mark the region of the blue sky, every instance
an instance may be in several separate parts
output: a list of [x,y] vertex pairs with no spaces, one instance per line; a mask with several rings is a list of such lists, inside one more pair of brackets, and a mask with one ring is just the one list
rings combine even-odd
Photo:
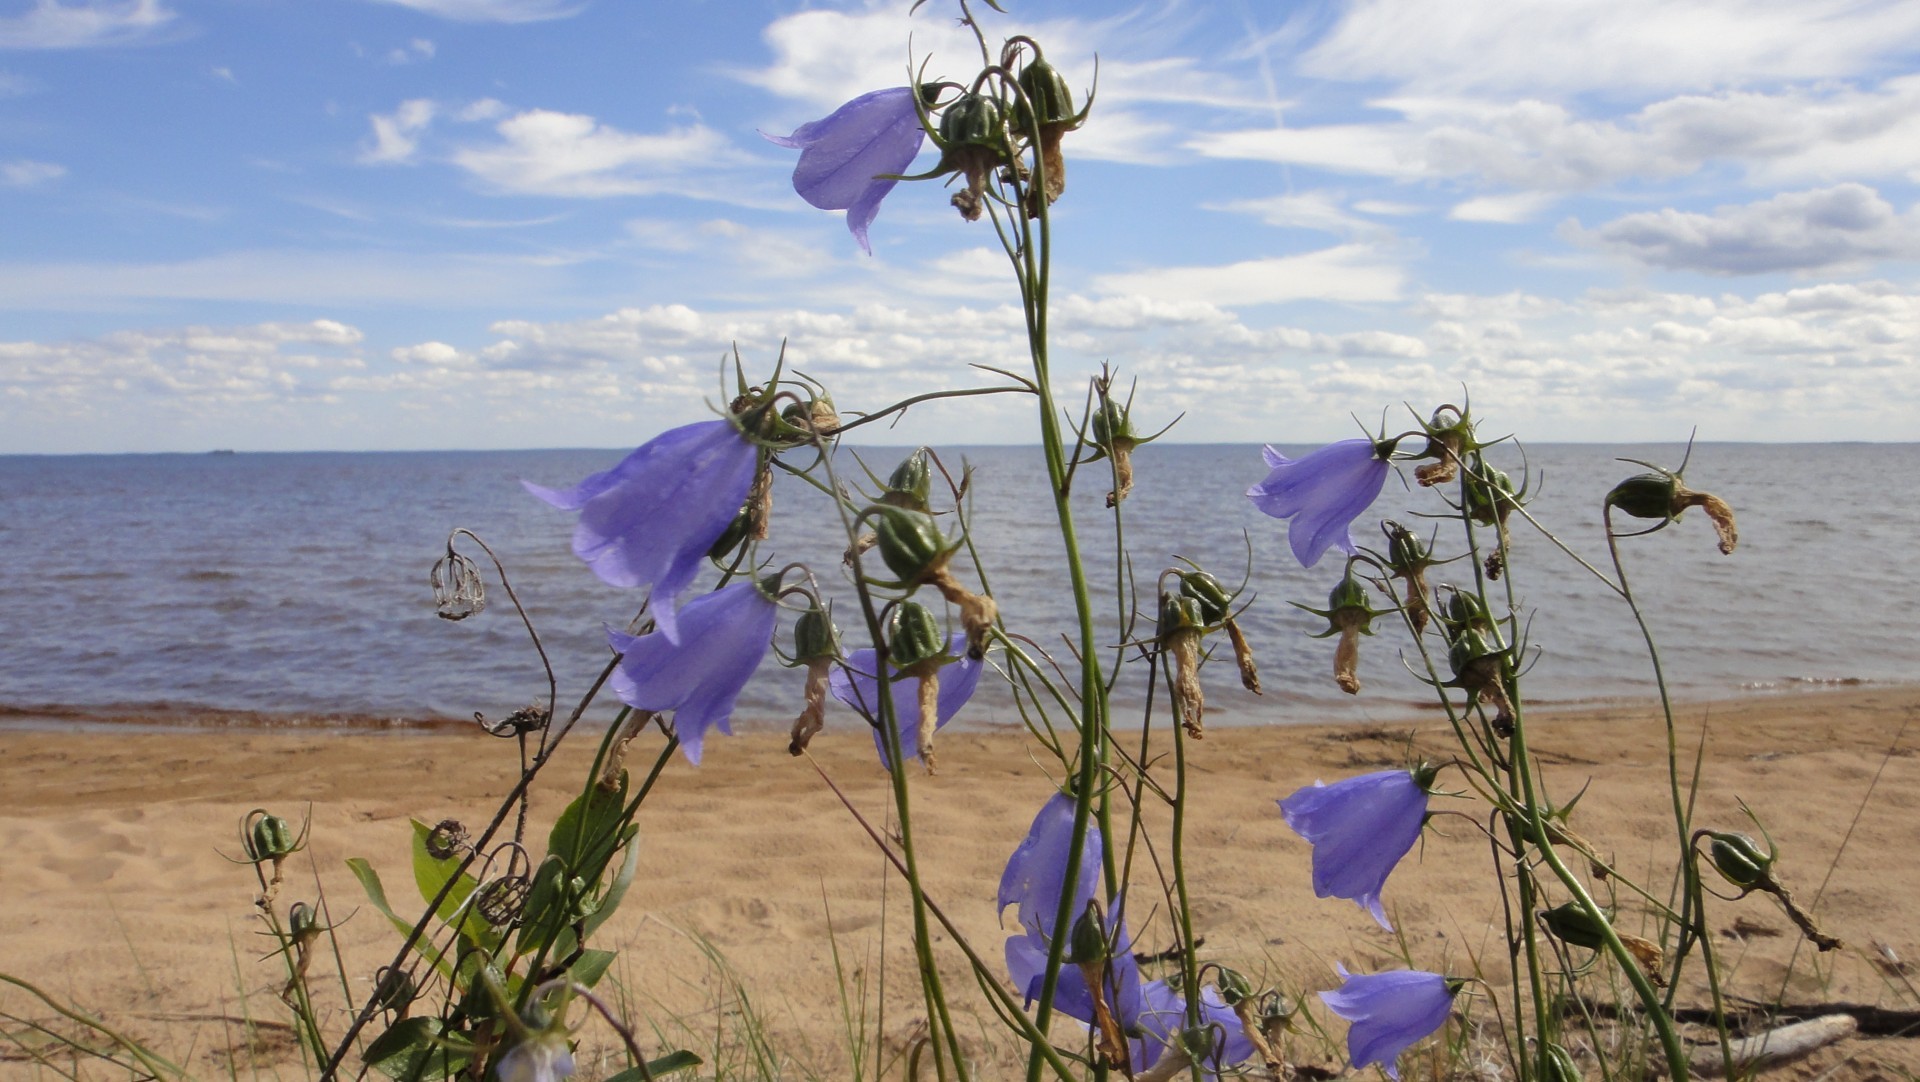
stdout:
[[[843,409],[875,408],[903,395],[986,381],[965,366],[1022,362],[1017,310],[989,227],[960,221],[935,184],[900,185],[882,207],[866,257],[835,214],[812,210],[790,191],[794,153],[765,142],[867,90],[902,84],[910,57],[953,79],[978,66],[949,1],[870,3],[662,3],[649,0],[0,0],[0,452],[627,445],[705,413],[730,346],[764,366],[785,336],[792,361],[831,385]],[[1532,440],[1713,439],[1920,439],[1920,5],[1907,0],[1385,0],[1292,4],[1168,0],[1140,5],[1010,0],[990,34],[1031,33],[1078,90],[1100,77],[1091,121],[1068,139],[1069,190],[1055,209],[1056,357],[1069,376],[1110,360],[1136,378],[1149,421],[1189,414],[1175,439],[1304,442],[1351,435],[1355,417],[1472,394],[1478,412]],[[890,441],[1025,442],[1031,406],[978,400],[919,411]]]

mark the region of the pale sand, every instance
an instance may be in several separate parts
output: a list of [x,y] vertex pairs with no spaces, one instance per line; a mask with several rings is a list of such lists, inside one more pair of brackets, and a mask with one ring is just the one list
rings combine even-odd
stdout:
[[[199,1075],[224,1077],[239,1018],[286,1019],[274,995],[282,978],[252,917],[253,873],[218,856],[238,851],[235,822],[256,805],[296,818],[312,803],[312,846],[291,863],[280,903],[316,897],[316,873],[342,926],[339,936],[356,998],[399,942],[342,865],[347,856],[370,857],[399,903],[411,898],[408,818],[459,818],[478,830],[516,775],[512,744],[474,733],[422,736],[241,732],[1,733],[0,971],[28,978],[146,1036]],[[806,761],[788,757],[780,736],[712,738],[702,768],[673,760],[642,812],[642,868],[622,911],[600,936],[624,955],[613,975],[642,1034],[658,1025],[705,1054],[739,1008],[691,937],[705,936],[734,969],[784,1054],[803,1064],[835,1065],[844,1045],[826,915],[846,964],[873,987],[880,977],[883,889],[888,1047],[905,1044],[918,1014],[904,889]],[[1844,1001],[1917,1009],[1911,989],[1875,965],[1875,943],[1920,959],[1920,784],[1918,687],[1759,696],[1681,708],[1680,742],[1691,750],[1706,723],[1708,754],[1696,823],[1738,829],[1737,798],[1748,801],[1786,851],[1779,875],[1849,947],[1814,964],[1771,899],[1714,905],[1715,926],[1754,929],[1747,938],[1718,937],[1739,994],[1797,1003]],[[1305,783],[1404,764],[1408,748],[1440,756],[1451,739],[1440,718],[1394,727],[1214,728],[1190,755],[1189,881],[1204,954],[1296,991],[1331,986],[1336,959],[1357,970],[1397,967],[1395,942],[1351,903],[1312,896],[1308,847],[1284,826],[1273,801]],[[1050,790],[1024,732],[942,734],[938,776],[914,779],[914,832],[930,893],[997,969],[1004,936],[992,903],[1001,868]],[[1536,713],[1529,728],[1552,795],[1562,802],[1591,780],[1573,824],[1623,870],[1665,866],[1674,845],[1662,726],[1649,708]],[[1498,978],[1505,970],[1489,846],[1466,820],[1442,817],[1388,883],[1385,897],[1418,966]],[[884,821],[890,801],[868,737],[840,715],[814,745],[819,761],[873,821]],[[1914,1040],[1858,1039],[1792,1070],[1802,1078],[1839,1064],[1838,1077],[1898,1077],[1920,1066]],[[593,739],[574,737],[535,788],[534,838],[577,788]],[[963,1015],[986,1016],[960,955],[942,935],[942,968]],[[279,1062],[283,1078],[304,1075],[284,1033],[267,1030],[238,1069]],[[1154,902],[1147,870],[1132,901],[1138,950],[1170,945],[1163,918],[1138,926]],[[339,980],[325,956],[313,965],[336,1034],[344,1023]],[[6,1043],[0,1043],[0,1076],[53,1078]],[[50,1014],[14,989],[0,988],[0,1011],[44,1021]],[[1003,1061],[1012,1042],[986,1019],[973,1050]],[[1338,1053],[1304,1038],[1292,1050],[1300,1062],[1339,1067]],[[582,1037],[603,1048],[608,1030],[591,1022]]]

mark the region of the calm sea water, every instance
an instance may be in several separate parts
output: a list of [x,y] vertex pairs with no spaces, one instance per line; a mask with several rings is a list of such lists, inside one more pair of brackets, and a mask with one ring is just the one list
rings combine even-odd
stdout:
[[[559,451],[0,457],[0,720],[53,715],[77,724],[91,711],[260,711],[294,721],[318,715],[497,717],[544,695],[540,669],[501,591],[483,615],[457,625],[435,618],[426,577],[452,526],[471,526],[498,550],[559,667],[563,702],[583,689],[606,658],[602,625],[626,623],[639,597],[601,585],[568,552],[572,518],[526,496],[518,479],[563,485],[618,461],[621,451]],[[1688,480],[1738,508],[1742,545],[1736,557],[1720,557],[1703,514],[1629,545],[1631,574],[1648,608],[1675,688],[1696,698],[1920,678],[1920,597],[1905,568],[1920,530],[1920,445],[1713,445],[1696,447]],[[1208,669],[1209,701],[1233,722],[1276,723],[1400,717],[1428,697],[1404,668],[1392,626],[1363,644],[1364,695],[1344,697],[1330,683],[1331,641],[1310,638],[1316,620],[1286,602],[1321,604],[1338,571],[1337,553],[1306,571],[1286,551],[1284,526],[1255,512],[1240,493],[1264,474],[1257,446],[1154,446],[1142,452],[1125,528],[1142,588],[1177,555],[1198,561],[1232,584],[1248,569],[1258,598],[1245,618],[1268,690],[1260,699],[1238,690],[1229,664]],[[1517,522],[1514,582],[1537,649],[1526,686],[1531,701],[1636,700],[1654,692],[1639,637],[1625,608],[1531,528]],[[976,447],[945,457],[974,465],[973,535],[1011,628],[1062,654],[1072,612],[1037,451]],[[1530,446],[1538,498],[1531,509],[1577,551],[1604,561],[1597,501],[1613,482],[1639,470],[1617,456],[1674,464],[1679,446]],[[821,496],[782,478],[769,557],[805,560],[846,601],[838,522]],[[1104,613],[1118,613],[1104,474],[1081,482],[1076,498]],[[782,724],[798,709],[800,679],[770,660],[741,701],[741,723]],[[1413,523],[1438,500],[1395,481],[1355,534],[1370,543],[1382,516]],[[1014,722],[1009,697],[995,691],[968,713],[975,722]],[[883,476],[903,452],[869,448],[858,452]],[[1435,571],[1436,581],[1470,574],[1458,563]]]

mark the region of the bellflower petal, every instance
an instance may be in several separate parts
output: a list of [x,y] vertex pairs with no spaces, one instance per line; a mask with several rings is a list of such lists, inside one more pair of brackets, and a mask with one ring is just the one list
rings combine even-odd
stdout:
[[557,508],[582,512],[573,537],[573,551],[607,584],[622,588],[651,587],[651,613],[661,633],[678,643],[677,597],[696,577],[706,553],[736,516],[745,500],[757,466],[757,449],[727,420],[713,420],[672,429],[638,448],[612,469],[591,475],[570,488],[552,489],[522,481],[529,492]]
[[778,608],[752,581],[742,581],[687,602],[680,612],[681,639],[676,643],[661,631],[637,637],[608,629],[609,645],[622,656],[610,683],[619,700],[637,709],[674,712],[675,728],[688,761],[699,764],[705,733],[713,726],[730,735],[729,720],[737,698],[767,652],[773,639]]
[[[844,664],[835,668],[829,679],[830,693],[841,702],[875,720],[880,716],[877,651],[870,648],[849,652]],[[950,721],[974,694],[985,667],[984,661],[967,658],[965,634],[950,635],[947,652],[960,660],[941,666],[936,731]],[[902,751],[908,759],[919,755],[917,680],[912,677],[901,677],[896,669],[888,684]],[[877,727],[873,735],[883,766],[890,767],[884,737]]]
[[1264,448],[1263,457],[1271,470],[1265,480],[1249,488],[1246,494],[1261,511],[1275,518],[1289,519],[1289,544],[1302,566],[1313,567],[1329,547],[1337,546],[1350,555],[1357,550],[1349,532],[1352,521],[1372,504],[1381,491],[1390,467],[1370,439],[1354,439],[1331,444],[1298,459],[1289,459],[1272,448]]
[[[999,885],[996,908],[1002,912],[1008,905],[1019,904],[1018,921],[1030,936],[1049,937],[1060,905],[1072,836],[1075,802],[1066,792],[1056,792],[1043,806],[1034,819],[1027,834],[1008,861]],[[1071,913],[1076,920],[1092,896],[1101,876],[1104,845],[1101,833],[1090,816],[1082,845]]]
[[[1139,1072],[1154,1066],[1168,1047],[1172,1047],[1186,1025],[1186,1001],[1184,995],[1161,979],[1142,985],[1142,1006],[1138,1021],[1144,1035],[1132,1042],[1134,1071]],[[1210,1054],[1201,1058],[1202,1075],[1208,1079],[1217,1079],[1219,1070],[1236,1065],[1252,1057],[1254,1050],[1237,1015],[1220,999],[1212,988],[1206,988],[1202,994],[1201,1025],[1212,1028],[1217,1037]]]
[[810,205],[827,210],[847,210],[847,227],[866,253],[872,255],[868,231],[882,200],[898,182],[884,178],[905,173],[921,149],[925,138],[912,88],[902,87],[870,92],[851,100],[824,119],[804,124],[787,137],[761,134],[776,144],[802,151],[793,174],[793,187]]
[[564,1034],[536,1033],[502,1054],[495,1063],[494,1074],[498,1082],[559,1082],[572,1076],[576,1067]]
[[[1123,1030],[1131,1030],[1140,1018],[1144,1004],[1140,971],[1132,953],[1130,934],[1123,921],[1118,918],[1117,911],[1107,917],[1109,937],[1113,944],[1104,992],[1111,1011]],[[1005,945],[1005,958],[1010,978],[1029,1006],[1040,997],[1050,941],[1033,933],[1010,936]],[[1085,1023],[1094,1023],[1093,1003],[1082,970],[1076,965],[1063,962],[1056,981],[1054,1003],[1056,1011]]]
[[1399,1079],[1397,1059],[1409,1047],[1442,1027],[1450,1013],[1455,990],[1444,976],[1430,972],[1405,970],[1369,975],[1352,975],[1342,965],[1337,968],[1345,982],[1340,989],[1320,992],[1319,996],[1337,1016],[1350,1022],[1349,1055],[1356,1068],[1378,1063],[1391,1078]]
[[1349,898],[1371,912],[1382,927],[1391,930],[1379,895],[1389,874],[1417,841],[1427,812],[1428,794],[1409,770],[1395,770],[1361,775],[1328,785],[1318,782],[1278,801],[1287,824],[1313,846],[1313,879],[1316,896]]

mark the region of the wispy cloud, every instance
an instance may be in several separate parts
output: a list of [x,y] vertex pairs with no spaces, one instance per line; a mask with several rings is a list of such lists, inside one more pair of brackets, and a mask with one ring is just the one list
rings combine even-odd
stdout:
[[692,179],[749,160],[716,131],[698,123],[679,125],[657,134],[631,134],[587,116],[533,108],[505,118],[495,126],[498,142],[465,146],[452,153],[452,161],[490,188],[503,193],[595,197],[671,193],[704,198],[719,197],[711,185]]
[[64,166],[58,164],[31,160],[14,160],[0,163],[0,185],[15,188],[32,188],[45,185],[64,177],[68,171]]
[[1849,78],[1899,60],[1920,43],[1920,6],[1899,2],[1860,3],[1855,0],[1806,0],[1788,5],[1767,0],[1577,0],[1517,4],[1507,0],[1463,0],[1438,6],[1423,0],[1375,0],[1350,6],[1337,24],[1299,59],[1298,70],[1319,79],[1387,82],[1442,93],[1568,94],[1704,90],[1792,81]]
[[1901,214],[1872,188],[1850,182],[1825,189],[1782,194],[1756,203],[1718,207],[1710,214],[1666,210],[1630,214],[1588,231],[1572,224],[1566,231],[1568,237],[1653,266],[1729,275],[1818,270],[1841,266],[1860,266],[1884,259],[1920,259],[1920,209]]
[[1399,264],[1378,247],[1362,244],[1348,244],[1297,255],[1265,258],[1215,266],[1177,266],[1099,276],[1095,285],[1104,292],[1141,294],[1187,300],[1203,300],[1225,305],[1251,305],[1307,300],[1354,302],[1390,301],[1400,297],[1405,274]]
[[523,23],[567,18],[577,14],[587,6],[587,0],[378,0],[407,7],[423,13],[463,22]]
[[0,18],[0,49],[62,49],[135,44],[151,39],[177,17],[161,0],[102,0],[67,3],[57,0],[35,0],[32,7],[18,16]]
[[360,161],[366,164],[404,164],[413,161],[419,141],[436,115],[437,107],[430,99],[412,99],[402,102],[391,114],[376,114],[369,117],[373,140],[361,148]]

